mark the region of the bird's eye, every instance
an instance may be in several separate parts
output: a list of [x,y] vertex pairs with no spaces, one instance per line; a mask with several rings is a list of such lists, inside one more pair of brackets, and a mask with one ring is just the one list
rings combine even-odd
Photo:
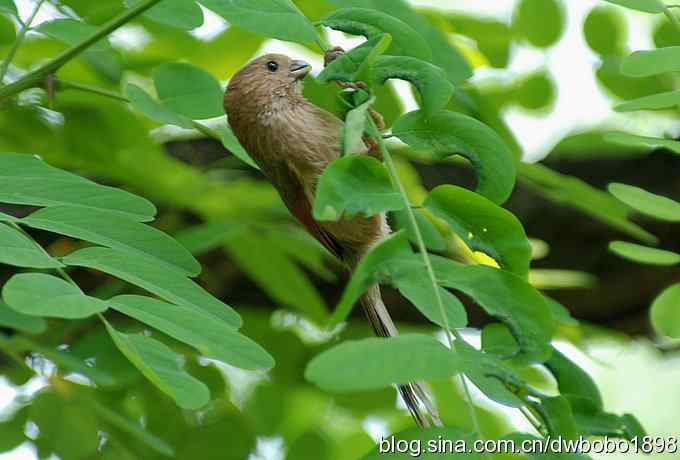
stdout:
[[276,72],[278,69],[278,65],[277,63],[273,61],[269,61],[266,65],[268,70],[271,72]]

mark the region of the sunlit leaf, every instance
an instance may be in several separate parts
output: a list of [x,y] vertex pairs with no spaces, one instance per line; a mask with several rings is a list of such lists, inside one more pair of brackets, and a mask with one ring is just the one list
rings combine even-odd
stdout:
[[345,342],[321,353],[308,364],[305,373],[305,378],[326,391],[341,393],[377,389],[387,387],[393,384],[405,384],[413,381],[445,379],[456,374],[460,368],[457,356],[433,337],[415,334],[408,334],[389,338],[372,338]]
[[299,10],[291,0],[199,0],[203,5],[222,16],[231,23],[253,32],[260,33],[266,36],[283,40],[301,43],[311,43],[317,39],[316,31],[311,23]]
[[321,73],[317,77],[320,82],[325,83],[332,81],[341,81],[354,82],[362,79],[366,79],[368,67],[373,63],[378,56],[386,50],[391,41],[391,36],[387,34],[381,34],[373,37],[364,43],[341,55],[327,65]]
[[671,91],[635,99],[624,102],[615,106],[614,109],[619,112],[626,112],[642,110],[656,110],[673,108],[680,106],[680,91]]
[[5,16],[0,15],[0,45],[11,45],[15,41],[16,37],[16,31],[15,26],[12,20]]
[[666,289],[656,297],[651,307],[650,316],[652,324],[658,333],[669,337],[680,338],[680,284],[674,284]]
[[[436,251],[443,251],[446,247],[446,241],[438,229],[424,213],[420,210],[414,209],[417,224],[426,246],[429,250]],[[392,212],[393,219],[392,223],[394,230],[406,229],[410,240],[417,245],[417,240],[405,210],[401,210]]]
[[241,145],[231,129],[226,125],[220,125],[217,129],[222,145],[235,156],[248,165],[256,169],[260,169],[247,152]]
[[155,69],[152,75],[159,99],[164,106],[180,115],[193,119],[204,119],[218,117],[224,115],[223,100],[223,91],[218,81],[206,71],[192,65],[184,63],[166,63]]
[[624,184],[613,183],[608,186],[609,192],[613,194],[619,200],[630,206],[637,211],[646,215],[662,220],[674,222],[680,222],[680,203],[667,197],[651,193],[641,188]]
[[389,33],[392,37],[392,41],[385,54],[412,56],[426,61],[431,58],[431,52],[427,43],[416,31],[407,24],[393,16],[376,10],[364,8],[346,8],[331,12],[320,20],[322,24],[337,30],[356,35],[364,35],[368,40],[382,33]]
[[501,266],[524,278],[528,275],[531,256],[531,247],[521,224],[513,214],[480,195],[463,188],[451,185],[443,185],[434,189],[426,200],[423,205],[436,216],[444,219],[459,236],[473,249],[485,252],[499,262]]
[[513,21],[513,25],[514,29],[525,37],[533,46],[544,48],[554,45],[560,38],[564,30],[565,15],[562,3],[557,0],[522,0],[517,4]]
[[346,115],[342,133],[343,137],[343,155],[355,154],[364,152],[366,148],[363,138],[365,132],[368,113],[371,106],[374,102],[376,98],[372,97],[349,111]]
[[467,324],[467,316],[465,308],[458,298],[445,289],[438,287],[443,306],[444,313],[442,316],[442,310],[438,303],[433,289],[429,280],[424,272],[414,273],[409,277],[402,277],[394,280],[395,286],[403,296],[407,298],[427,319],[440,326],[447,329],[465,327]]
[[2,297],[5,303],[11,308],[17,311],[28,315],[64,318],[84,318],[104,311],[108,308],[105,303],[99,299],[85,295],[78,288],[66,281],[51,275],[39,273],[23,273],[14,275],[2,288]]
[[130,100],[131,105],[137,110],[153,120],[161,124],[170,124],[189,129],[193,128],[192,121],[168,108],[153,99],[148,93],[138,86],[129,83],[126,88],[126,92],[127,96]]
[[213,358],[243,369],[256,369],[267,370],[274,366],[273,358],[257,344],[225,323],[214,321],[210,316],[191,308],[167,303],[153,298],[133,295],[121,295],[106,301],[111,308],[136,319],[166,334],[195,348],[207,357]]
[[556,93],[555,83],[551,77],[547,72],[540,71],[531,74],[519,82],[513,95],[515,102],[525,109],[530,110],[540,110],[550,106],[555,99]]
[[446,79],[444,71],[440,67],[413,57],[403,56],[381,56],[375,60],[372,71],[373,77],[376,83],[383,83],[387,80],[394,78],[409,81],[417,88],[421,96],[423,109],[428,115],[432,114],[445,107],[453,93],[453,85]]
[[462,114],[442,110],[429,118],[423,111],[415,111],[406,114],[398,120],[393,127],[394,134],[415,149],[432,149],[441,158],[458,153],[469,159],[476,171],[478,184],[476,191],[497,204],[504,202],[513,190],[516,170],[514,158],[502,139],[488,126],[477,120]]
[[47,327],[47,323],[43,318],[24,314],[8,307],[5,303],[0,300],[0,326],[10,328],[31,334],[39,334],[45,331]]
[[631,146],[638,146],[652,148],[662,147],[671,151],[677,154],[680,154],[680,142],[671,139],[667,139],[634,135],[620,132],[614,132],[605,135],[605,141],[620,145]]
[[164,264],[193,277],[201,272],[201,266],[187,250],[168,235],[150,226],[120,217],[114,214],[92,210],[85,212],[75,207],[59,206],[39,210],[22,219],[21,223],[32,227],[49,231],[95,243],[148,258],[160,264]]
[[644,12],[651,13],[662,13],[665,9],[665,4],[660,0],[604,0],[611,3],[623,6],[628,8],[633,9]]
[[8,225],[0,223],[0,263],[21,267],[38,268],[56,268],[64,266],[59,261],[51,257],[38,247],[35,242],[18,230]]
[[99,209],[118,213],[135,220],[142,221],[152,220],[156,212],[154,205],[147,200],[117,188],[103,186],[67,172],[51,167],[34,156],[4,153],[0,157],[0,202],[41,206],[50,206],[67,205],[78,206],[84,209]]
[[363,155],[352,155],[335,160],[324,171],[319,180],[313,209],[314,217],[319,220],[339,220],[344,216],[348,217],[358,215],[369,217],[385,211],[401,209],[404,205],[399,193],[394,190],[387,170],[377,159]]
[[674,46],[653,50],[648,50],[636,51],[622,61],[621,67],[621,71],[624,75],[632,77],[644,77],[669,72],[680,71],[680,46]]
[[13,0],[0,0],[0,12],[6,13],[12,15],[17,16],[18,14],[16,6]]
[[118,349],[137,367],[143,375],[162,391],[175,400],[181,408],[196,410],[206,405],[210,398],[209,390],[204,384],[187,373],[181,368],[179,356],[164,344],[144,335],[125,334],[114,329],[107,321],[106,327]]
[[170,302],[202,310],[218,321],[222,321],[236,328],[240,327],[241,323],[240,316],[234,310],[211,295],[198,285],[177,271],[168,269],[144,258],[131,257],[128,253],[100,247],[91,247],[82,249],[70,254],[62,259],[65,264],[73,266],[81,266],[103,271],[149,291]]
[[643,264],[660,265],[674,265],[680,263],[680,254],[673,252],[639,245],[622,241],[614,241],[609,244],[609,250],[614,253],[626,259]]
[[511,45],[515,39],[514,33],[505,22],[485,17],[479,17],[473,14],[469,15],[444,13],[440,11],[432,11],[431,13],[443,18],[450,23],[454,32],[474,39],[480,52],[488,59],[490,65],[497,68],[505,68],[508,64],[510,56]]
[[625,51],[628,37],[627,30],[627,26],[623,15],[622,10],[607,6],[599,6],[592,9],[588,14],[583,26],[585,38],[588,45],[592,50],[601,55],[622,55]]
[[[198,27],[203,24],[203,14],[201,8],[195,1],[189,0],[163,0],[145,12],[144,16],[159,23],[183,29],[190,30]],[[131,7],[136,6],[144,0],[124,0],[126,6]]]

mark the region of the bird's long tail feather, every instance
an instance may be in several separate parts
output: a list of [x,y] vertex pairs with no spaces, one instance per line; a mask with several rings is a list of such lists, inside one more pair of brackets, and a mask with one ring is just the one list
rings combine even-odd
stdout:
[[[412,382],[396,386],[406,406],[417,424],[422,427],[443,425],[440,419],[436,408],[432,401],[429,390],[423,382]],[[397,329],[382,300],[379,285],[374,285],[359,299],[371,326],[377,336],[386,338],[398,335]],[[429,414],[429,418],[425,414]]]

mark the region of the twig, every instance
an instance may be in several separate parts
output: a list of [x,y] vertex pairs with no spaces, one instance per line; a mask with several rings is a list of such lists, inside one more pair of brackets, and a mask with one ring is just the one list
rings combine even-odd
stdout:
[[0,66],[0,85],[2,85],[10,64],[24,39],[27,33],[30,29],[31,24],[45,0],[39,0],[26,22],[24,23],[19,20],[21,24],[21,28],[18,33],[12,47]]

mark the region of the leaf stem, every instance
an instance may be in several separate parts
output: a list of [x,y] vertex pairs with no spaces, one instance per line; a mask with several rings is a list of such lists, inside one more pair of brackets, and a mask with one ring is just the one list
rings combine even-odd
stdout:
[[123,95],[114,91],[110,91],[105,89],[89,85],[59,79],[55,79],[54,82],[56,90],[67,90],[71,89],[94,94],[118,100],[124,102],[129,102],[129,99]]
[[[383,138],[376,126],[374,121],[369,116],[368,121],[370,130],[375,133],[374,137],[378,143],[379,148],[391,178],[399,193],[405,206],[405,210],[410,224],[412,226],[417,246],[422,257],[435,297],[436,302],[438,306],[444,322],[446,336],[451,350],[454,351],[454,339],[463,341],[462,337],[457,330],[451,328],[445,309],[439,286],[427,249],[423,236],[419,229],[413,208],[405,189],[398,176],[395,164]],[[460,374],[460,378],[465,394],[465,399],[469,408],[470,418],[473,424],[474,429],[478,436],[482,439],[481,427],[474,406],[467,382],[463,374]]]
[[0,67],[0,85],[2,85],[10,64],[15,56],[27,33],[30,29],[31,24],[35,18],[38,12],[45,0],[39,0],[25,23],[24,23],[19,19],[21,27],[11,48],[8,54]]
[[68,62],[83,52],[88,48],[112,32],[152,7],[162,0],[147,0],[134,7],[124,11],[119,15],[101,26],[88,37],[79,43],[67,49],[38,68],[25,75],[18,80],[6,86],[0,87],[0,100],[4,98],[12,96],[26,89],[40,85],[43,80],[50,74],[55,72]]

